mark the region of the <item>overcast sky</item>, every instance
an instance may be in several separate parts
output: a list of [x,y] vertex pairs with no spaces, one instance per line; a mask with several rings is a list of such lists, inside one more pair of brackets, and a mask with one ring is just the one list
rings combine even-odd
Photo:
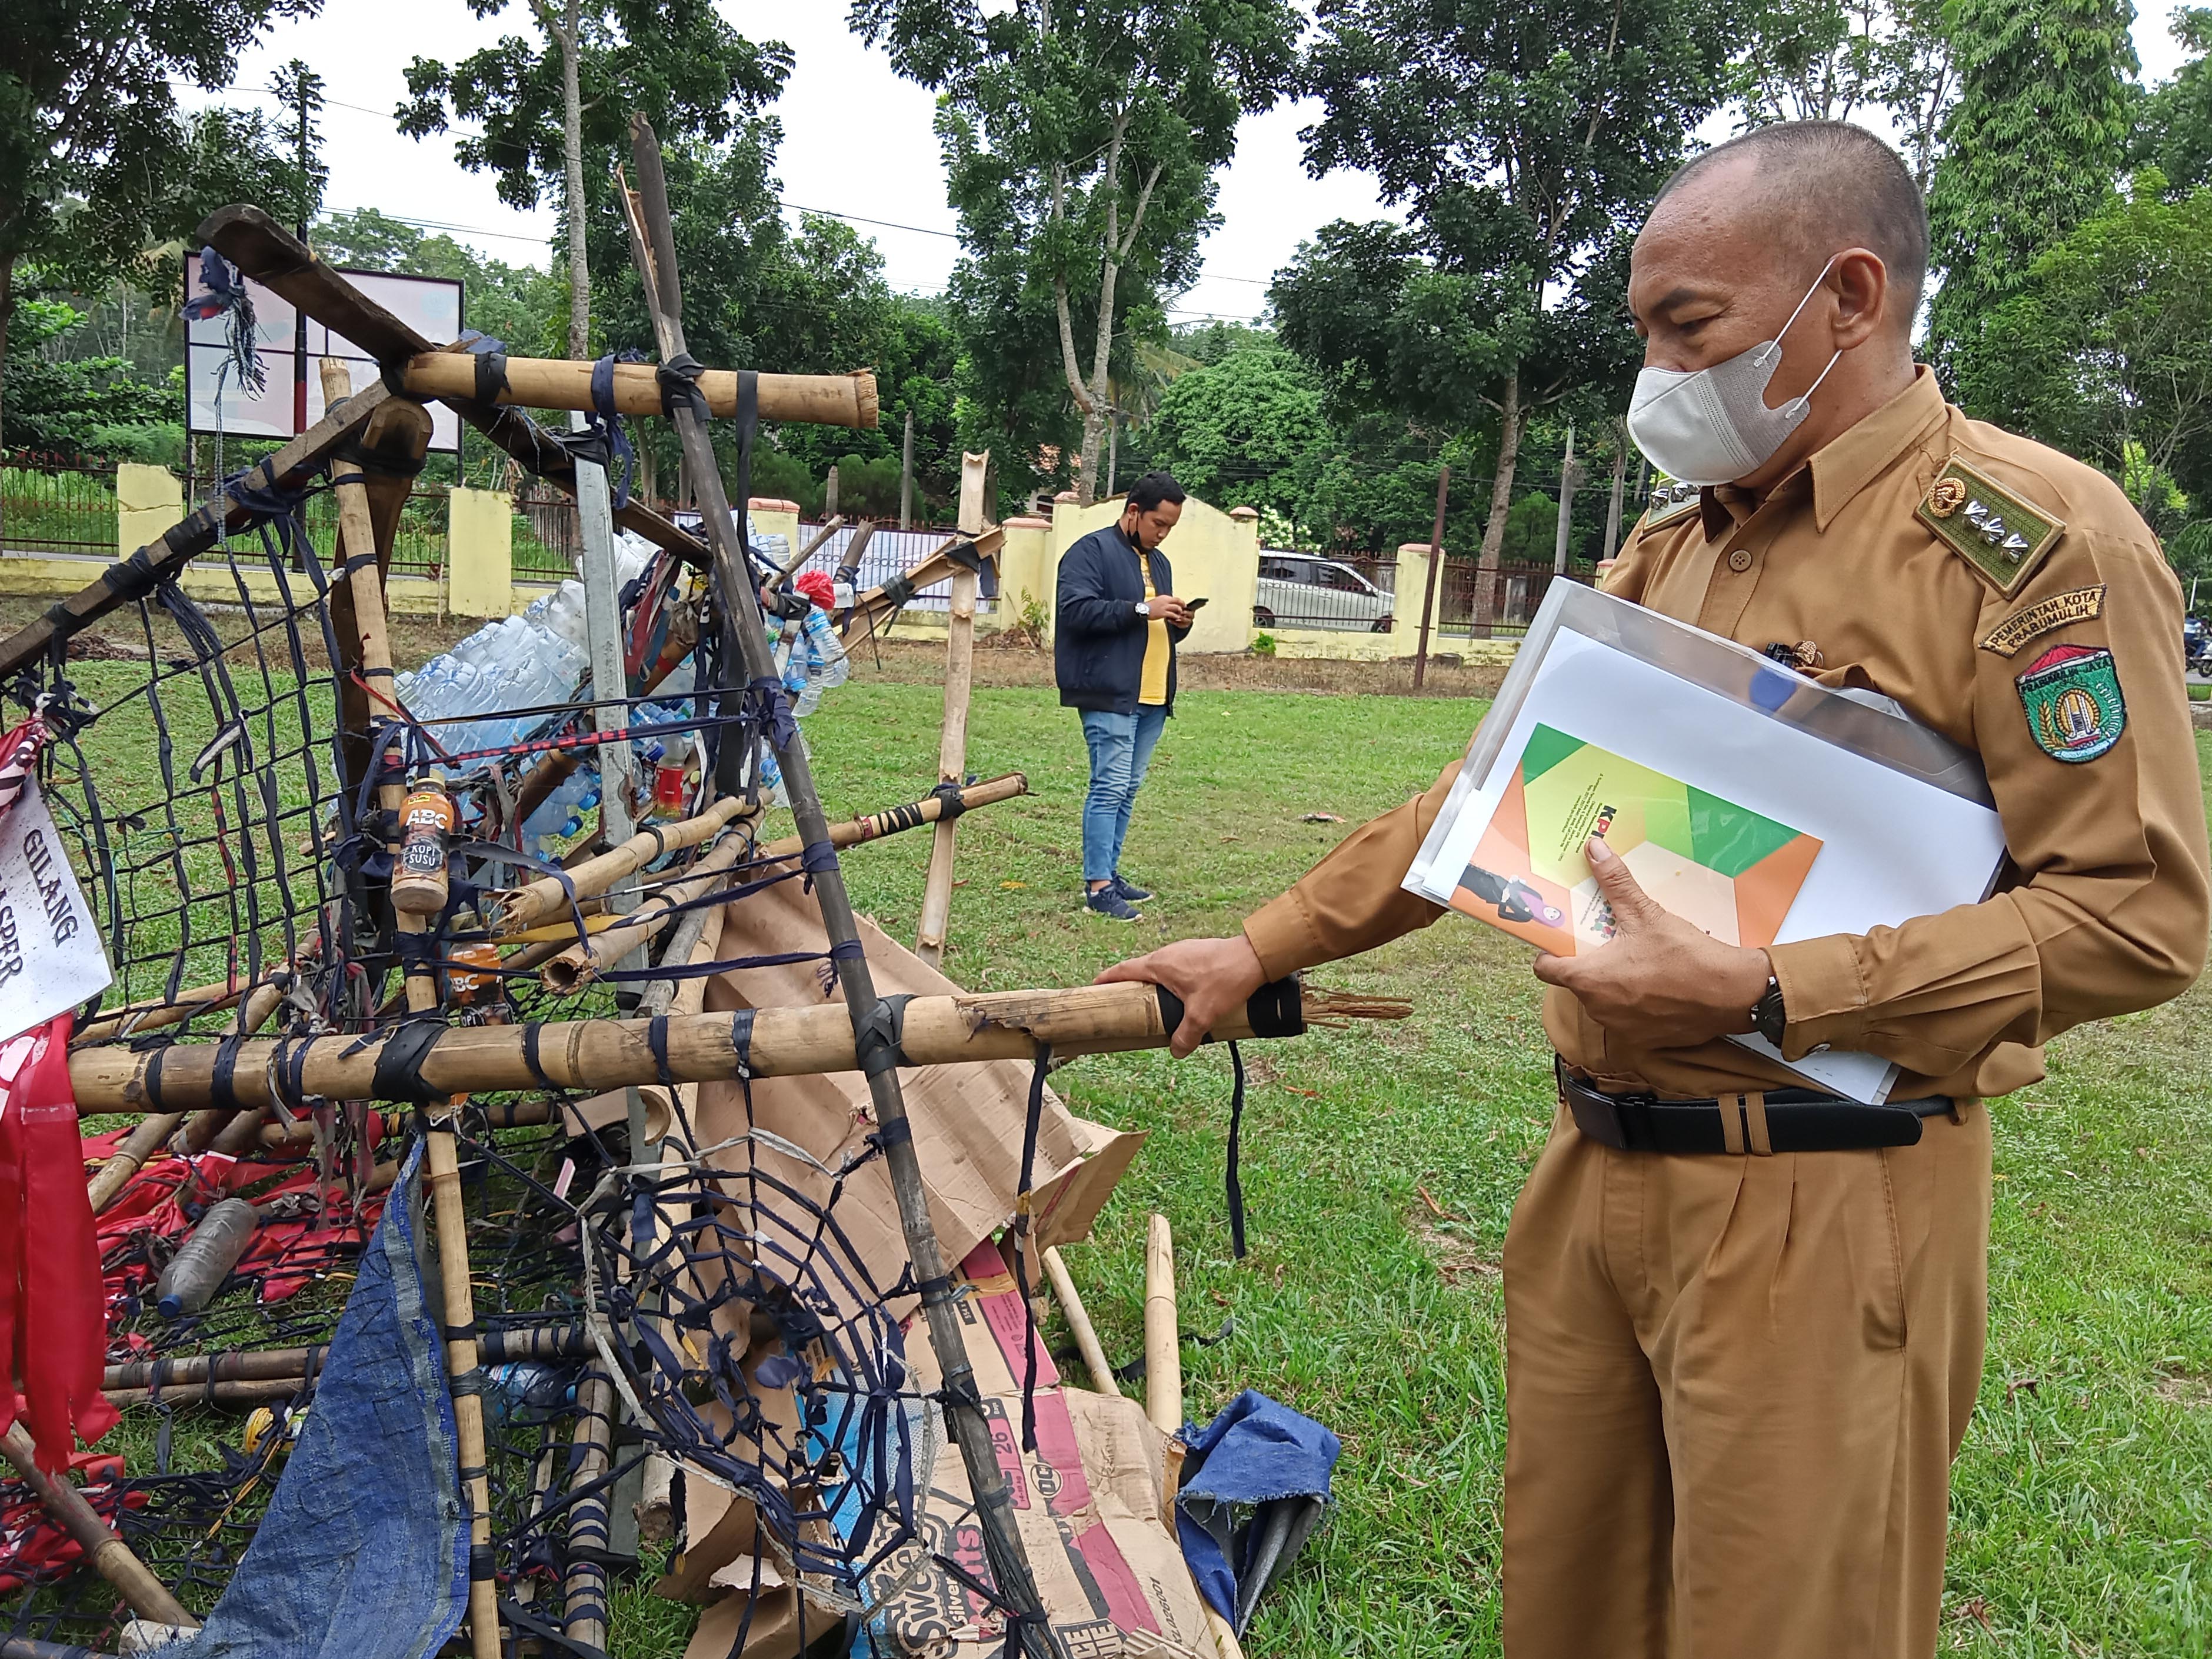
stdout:
[[[404,67],[429,41],[450,60],[509,33],[533,33],[520,0],[497,17],[478,21],[459,0],[380,0],[373,6],[335,4],[314,19],[282,25],[244,60],[231,102],[265,86],[276,64],[299,56],[325,78],[331,106],[324,120],[331,209],[369,207],[435,227],[507,262],[544,264],[555,217],[547,207],[521,213],[498,201],[489,175],[467,173],[453,160],[450,137],[416,142],[397,133],[390,112],[404,94]],[[777,109],[787,133],[777,164],[787,204],[853,216],[883,252],[888,281],[907,292],[941,289],[958,252],[932,125],[932,97],[895,75],[883,52],[866,49],[844,28],[842,0],[718,0],[724,15],[747,37],[781,39],[793,49],[796,64]],[[1237,158],[1222,179],[1218,210],[1223,222],[1206,243],[1204,276],[1175,307],[1175,321],[1211,315],[1250,319],[1264,307],[1265,283],[1322,224],[1387,214],[1365,174],[1306,177],[1297,132],[1315,118],[1312,106],[1287,106],[1242,123]],[[2154,3],[2134,29],[2146,82],[2170,75],[2181,56]]]

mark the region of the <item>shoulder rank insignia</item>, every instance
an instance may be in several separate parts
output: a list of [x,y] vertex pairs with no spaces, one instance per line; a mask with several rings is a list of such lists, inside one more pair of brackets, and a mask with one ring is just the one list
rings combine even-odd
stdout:
[[2101,616],[2106,588],[2100,584],[2051,595],[2004,617],[1979,643],[1981,648],[2010,659],[2029,643],[2048,633],[2073,623],[2094,620]]
[[2070,763],[2089,762],[2108,752],[2118,741],[2127,723],[2124,700],[2112,653],[2104,647],[2059,645],[2044,653],[2016,678],[2015,683],[2031,733],[2038,746],[2056,760]]
[[1654,485],[1641,528],[1646,532],[1674,521],[1697,507],[1701,501],[1702,492],[1698,485],[1661,481]]
[[1947,462],[1916,511],[1920,520],[2004,596],[2014,593],[2063,532],[2063,523],[2021,500],[1955,457]]

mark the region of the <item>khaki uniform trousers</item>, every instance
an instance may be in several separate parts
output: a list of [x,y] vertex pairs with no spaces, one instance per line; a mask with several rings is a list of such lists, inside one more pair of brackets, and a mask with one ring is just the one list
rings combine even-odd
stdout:
[[1509,1430],[1504,1516],[1504,1627],[1506,1659],[1920,1659],[1936,1650],[1949,1476],[1978,1388],[1985,1338],[1990,1146],[1988,1112],[1978,1103],[1924,1122],[1921,1143],[1908,1148],[1766,1156],[1678,1156],[1620,1152],[1581,1136],[1563,1107],[1514,1212],[1504,1249]]

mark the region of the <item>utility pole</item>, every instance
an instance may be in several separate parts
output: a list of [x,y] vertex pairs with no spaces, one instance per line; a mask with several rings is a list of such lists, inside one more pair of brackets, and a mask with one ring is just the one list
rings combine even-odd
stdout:
[[1565,574],[1568,563],[1572,498],[1576,483],[1577,465],[1574,453],[1575,428],[1571,421],[1568,428],[1559,487],[1555,537],[1554,575]]
[[1615,418],[1615,444],[1607,523],[1603,544],[1602,561],[1612,561],[1618,551],[1622,520],[1626,471],[1627,441],[1625,421]]
[[[297,173],[296,234],[302,246],[309,244],[309,229],[318,196],[314,167],[313,116],[323,107],[323,80],[302,60],[295,58],[273,74],[269,90],[292,105],[295,120],[295,138]],[[307,430],[307,319],[305,312],[295,307],[293,412],[295,434]]]
[[900,530],[911,530],[914,472],[914,416],[910,407],[906,413],[902,448],[900,513]]
[[1413,690],[1419,690],[1424,684],[1433,611],[1442,556],[1442,537],[1447,505],[1449,470],[1446,464],[1440,466],[1437,499],[1413,678]]

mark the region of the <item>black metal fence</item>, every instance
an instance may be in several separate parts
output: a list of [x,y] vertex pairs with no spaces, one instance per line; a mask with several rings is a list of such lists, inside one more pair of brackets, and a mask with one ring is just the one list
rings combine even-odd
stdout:
[[[1504,563],[1486,576],[1491,593],[1492,637],[1523,635],[1554,579],[1587,583],[1589,579],[1573,572],[1560,577],[1550,566],[1530,563]],[[1446,556],[1440,577],[1436,624],[1437,632],[1473,633],[1486,577],[1475,559]]]
[[118,511],[115,462],[42,452],[9,451],[0,456],[0,550],[14,554],[118,556]]

